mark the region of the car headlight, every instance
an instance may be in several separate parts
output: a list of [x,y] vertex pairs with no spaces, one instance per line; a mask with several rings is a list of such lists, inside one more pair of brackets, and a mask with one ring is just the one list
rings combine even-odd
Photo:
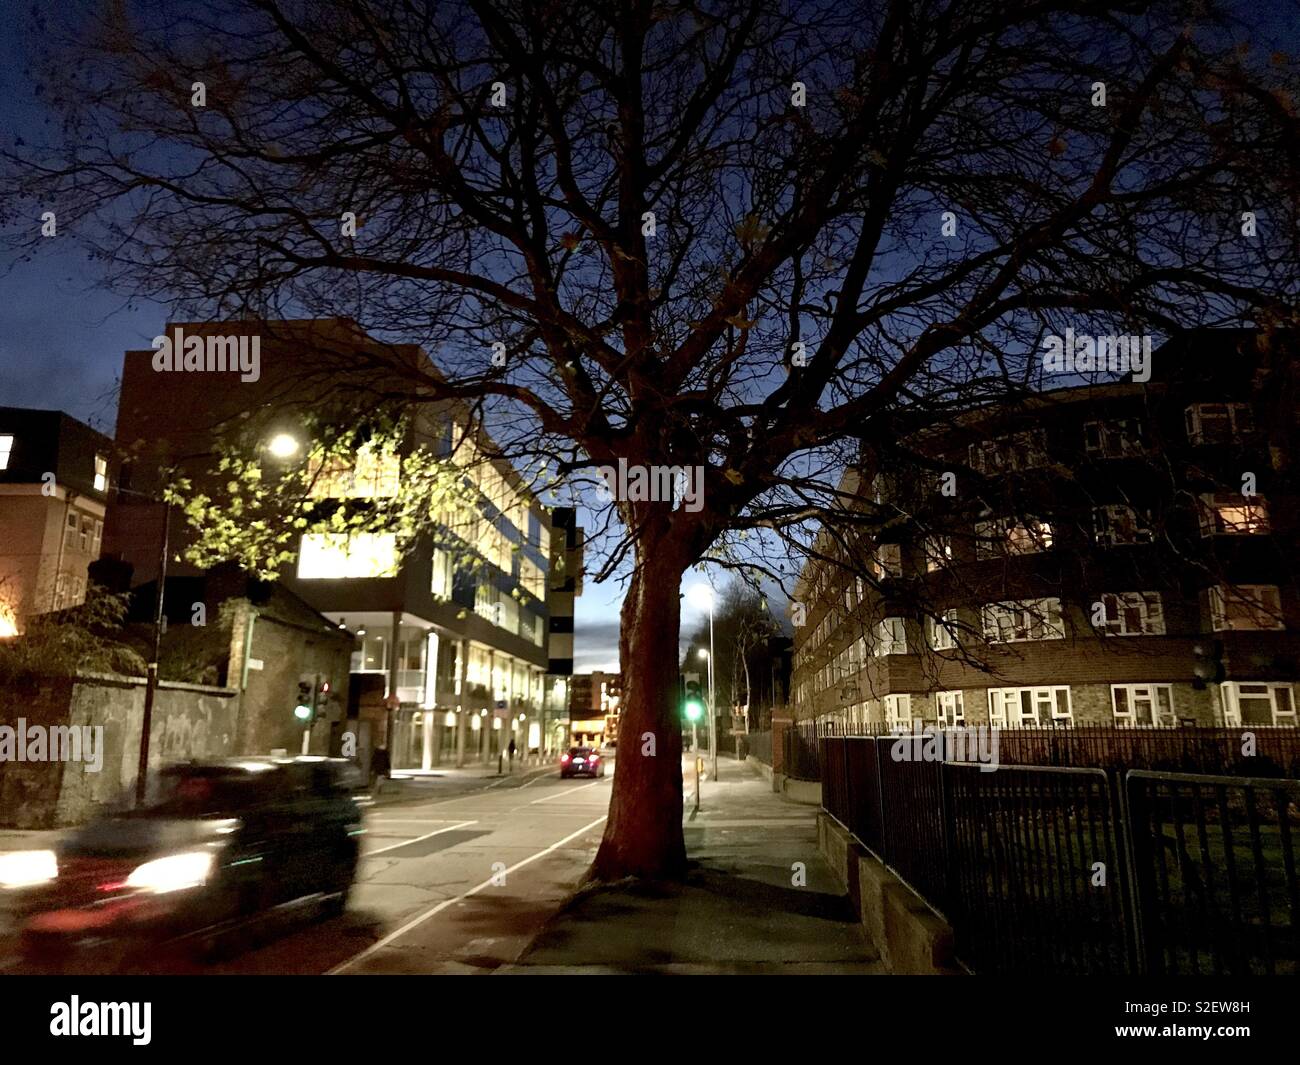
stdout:
[[200,886],[208,880],[214,864],[214,855],[206,850],[176,854],[144,863],[132,871],[126,882],[127,886],[159,894]]
[[57,857],[53,850],[35,850],[0,854],[0,888],[11,889],[33,886],[54,880],[58,874]]

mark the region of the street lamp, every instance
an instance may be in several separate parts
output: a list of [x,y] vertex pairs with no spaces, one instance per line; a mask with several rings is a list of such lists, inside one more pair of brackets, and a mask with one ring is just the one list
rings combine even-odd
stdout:
[[699,655],[708,659],[709,705],[709,726],[711,769],[712,778],[716,780],[718,775],[716,725],[717,713],[714,683],[714,643],[713,639],[714,595],[711,585],[700,584],[691,587],[688,592],[689,601],[700,609],[707,609],[709,614],[709,640],[710,644],[707,654],[702,648]]
[[272,436],[267,445],[267,450],[272,456],[278,459],[290,459],[296,456],[301,449],[301,444],[297,438],[285,431]]

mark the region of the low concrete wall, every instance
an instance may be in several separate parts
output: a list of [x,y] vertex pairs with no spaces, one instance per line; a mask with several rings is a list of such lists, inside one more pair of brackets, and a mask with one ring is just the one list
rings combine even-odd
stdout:
[[[50,828],[79,824],[104,811],[130,804],[135,789],[145,689],[144,678],[104,675],[41,681],[27,689],[0,691],[0,724],[17,728],[21,717],[28,727],[101,727],[102,749],[94,751],[99,770],[93,771],[86,751],[80,761],[0,761],[0,825],[21,828]],[[163,682],[158,687],[150,730],[150,772],[171,761],[236,754],[238,702],[232,689]]]
[[912,890],[856,842],[846,829],[823,811],[818,817],[818,840],[822,855],[847,889],[868,937],[891,973],[906,975],[955,975],[959,973],[953,957],[953,936],[951,927],[931,910]]
[[[769,784],[773,784],[774,779],[772,767],[751,755],[746,757],[746,765],[765,779]],[[774,785],[773,790],[777,790]]]
[[793,802],[820,807],[822,803],[821,783],[817,781],[807,781],[784,777],[781,790],[785,798]]

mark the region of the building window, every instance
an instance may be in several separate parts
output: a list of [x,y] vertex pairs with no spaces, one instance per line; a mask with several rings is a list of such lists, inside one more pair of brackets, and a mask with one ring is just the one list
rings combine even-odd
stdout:
[[910,694],[896,694],[884,696],[884,707],[887,725],[891,730],[906,729],[911,725]]
[[14,435],[0,434],[0,470],[8,469],[14,441]]
[[91,552],[94,557],[98,558],[100,554],[102,540],[103,524],[102,520],[95,520],[94,524],[93,539],[91,547]]
[[65,550],[76,550],[79,534],[79,516],[77,512],[69,511],[66,520],[64,543]]
[[350,461],[342,456],[322,457],[318,452],[309,463],[310,485],[309,494],[312,498],[333,499],[354,498],[392,498],[400,491],[400,456],[391,449],[380,449],[367,442],[358,448],[354,459]]
[[1038,599],[986,604],[982,610],[983,632],[988,642],[1018,642],[1064,638],[1064,627],[1058,598],[1044,598]]
[[1122,727],[1174,727],[1176,723],[1172,695],[1172,686],[1168,684],[1139,684],[1135,685],[1111,685],[1113,715],[1116,725]]
[[1239,442],[1255,428],[1252,407],[1243,403],[1195,404],[1186,408],[1185,421],[1188,440],[1193,444],[1223,444]]
[[1209,588],[1209,597],[1213,631],[1235,631],[1280,630],[1285,628],[1281,613],[1279,590],[1275,585],[1221,585]]
[[1104,420],[1084,423],[1084,443],[1087,454],[1106,457],[1116,457],[1143,454],[1146,450],[1145,431],[1142,423],[1138,418]]
[[982,473],[989,474],[1018,471],[1047,465],[1047,456],[1044,430],[1035,429],[1004,435],[993,439],[970,445],[968,453],[970,467]]
[[1115,546],[1153,543],[1153,532],[1149,517],[1139,515],[1133,508],[1123,504],[1112,504],[1093,509],[1094,539],[1098,544]]
[[1248,683],[1244,682],[1226,682],[1221,687],[1226,725],[1230,727],[1248,725],[1279,726],[1297,727],[1297,711],[1292,686],[1285,682]]
[[924,546],[927,572],[932,572],[948,566],[953,561],[951,536],[932,536],[925,539]]
[[956,609],[951,609],[944,612],[941,618],[933,617],[927,619],[927,624],[929,628],[929,641],[931,648],[937,651],[953,649],[958,646]]
[[936,705],[939,727],[958,727],[964,725],[964,694],[961,690],[937,692],[936,697]]
[[108,468],[107,459],[102,455],[96,454],[94,457],[94,473],[93,486],[95,491],[103,493],[108,492]]
[[882,620],[877,627],[877,640],[873,653],[877,657],[893,654],[906,654],[906,644],[904,619],[900,617],[889,617]]
[[306,535],[302,538],[298,563],[298,576],[302,579],[381,578],[396,576],[398,568],[398,554],[395,535],[366,533],[347,534],[324,533]]
[[1267,535],[1270,531],[1270,526],[1267,505],[1262,497],[1253,496],[1205,494],[1200,497],[1200,527],[1202,537],[1217,535]]
[[1100,600],[1104,607],[1105,617],[1099,628],[1107,635],[1163,635],[1165,631],[1161,595],[1154,592],[1125,592],[1121,593],[1103,593]]
[[1053,545],[1053,531],[1050,523],[1033,519],[1022,522],[1012,519],[1001,519],[993,521],[977,523],[976,528],[977,543],[976,547],[977,559],[983,559],[1013,555],[1023,555],[1049,550]]
[[988,689],[990,721],[993,725],[1001,727],[1024,727],[1072,724],[1072,706],[1069,686]]
[[442,600],[450,600],[453,594],[454,580],[454,561],[451,553],[440,548],[433,550],[431,584],[430,590],[433,597]]
[[878,546],[872,556],[868,567],[873,577],[877,580],[900,577],[901,573],[901,546],[897,544],[883,544]]

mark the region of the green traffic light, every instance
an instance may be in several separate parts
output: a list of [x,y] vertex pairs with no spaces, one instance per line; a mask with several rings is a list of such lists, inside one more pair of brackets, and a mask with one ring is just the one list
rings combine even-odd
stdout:
[[312,713],[311,708],[305,705],[300,704],[294,708],[294,715],[297,719],[305,721],[311,717]]
[[691,721],[696,721],[703,715],[703,705],[699,700],[689,699],[684,704],[684,708],[687,719]]

